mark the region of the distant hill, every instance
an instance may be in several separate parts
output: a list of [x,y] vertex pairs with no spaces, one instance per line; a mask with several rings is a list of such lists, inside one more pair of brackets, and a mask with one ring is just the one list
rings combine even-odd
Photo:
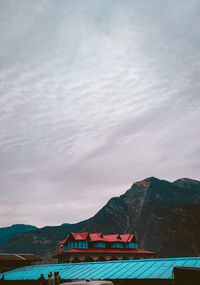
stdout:
[[90,232],[101,232],[105,234],[114,233],[128,233],[137,232],[140,247],[147,250],[157,251],[157,256],[163,257],[194,256],[199,256],[200,240],[200,181],[183,178],[178,180],[173,183],[151,177],[135,183],[134,183],[131,188],[122,195],[111,199],[108,202],[95,216],[85,221],[75,224],[66,224],[56,227],[46,227],[29,232],[19,234],[0,247],[0,251],[9,252],[21,252],[34,253],[42,257],[45,261],[52,262],[51,257],[57,252],[58,242],[66,238],[67,234],[72,231],[77,232],[89,231]]
[[20,224],[16,224],[9,227],[6,227],[0,228],[0,245],[1,245],[7,241],[9,239],[15,236],[20,233],[36,230],[37,228],[37,227],[29,225]]
[[84,221],[79,223],[70,225],[70,224],[58,226],[47,226],[40,229],[35,230],[31,232],[21,233],[16,236],[0,247],[0,252],[11,253],[32,253],[37,255],[41,257],[43,261],[47,261],[50,263],[54,263],[57,261],[52,260],[52,256],[57,252],[58,246],[59,241],[65,239],[67,234],[72,231],[76,232],[77,231],[81,231],[87,222],[88,221]]

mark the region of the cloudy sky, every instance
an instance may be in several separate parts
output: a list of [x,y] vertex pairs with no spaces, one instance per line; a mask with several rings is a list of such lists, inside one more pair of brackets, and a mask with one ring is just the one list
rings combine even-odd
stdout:
[[112,197],[122,194],[136,181],[152,176],[172,181],[182,177],[200,179],[200,49],[200,0],[148,0],[33,0],[0,0],[0,227],[18,223],[32,224],[41,227],[45,225],[57,225],[68,222],[77,222],[93,215]]

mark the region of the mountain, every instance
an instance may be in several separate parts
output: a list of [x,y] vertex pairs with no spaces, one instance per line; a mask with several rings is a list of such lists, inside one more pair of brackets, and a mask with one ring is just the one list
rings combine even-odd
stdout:
[[[173,183],[164,180],[160,180],[154,177],[150,177],[142,181],[134,183],[130,189],[123,195],[119,197],[113,198],[93,217],[84,229],[90,231],[100,231],[108,233],[117,232],[127,233],[136,231],[139,242],[139,246],[148,250],[152,250],[158,252],[158,255],[166,255],[167,248],[164,247],[165,241],[172,232],[176,232],[186,221],[192,212],[194,205],[199,205],[200,201],[200,181],[197,187],[193,188],[193,180],[191,180],[191,187],[187,187],[185,188],[177,186],[179,182]],[[183,254],[184,247],[177,254]]]
[[20,233],[36,230],[37,228],[37,227],[29,225],[20,224],[16,224],[9,227],[6,227],[0,228],[0,245],[1,245],[7,241],[9,239],[15,236]]
[[172,183],[175,185],[182,188],[187,189],[191,191],[192,191],[196,192],[197,196],[199,191],[200,185],[200,181],[190,179],[186,178],[181,178],[183,179],[179,179]]
[[85,221],[75,224],[66,224],[56,227],[46,227],[26,233],[22,233],[16,236],[0,247],[0,251],[9,252],[20,252],[35,253],[42,257],[45,261],[52,262],[51,257],[56,253],[58,246],[58,242],[66,238],[67,234],[72,231],[77,232],[87,231],[92,232],[101,232],[105,234],[116,233],[126,233],[137,232],[139,247],[149,250],[156,251],[158,256],[168,257],[173,256],[195,256],[199,255],[200,227],[200,182],[185,178],[177,180],[173,183],[151,177],[135,183],[134,183],[131,188],[122,195],[111,199],[108,202],[95,216]]
[[75,224],[69,224],[58,226],[48,226],[29,232],[21,233],[11,239],[6,243],[0,246],[0,252],[9,253],[32,253],[42,257],[43,261],[50,262],[55,262],[55,260],[52,260],[52,256],[57,252],[58,247],[58,243],[65,238],[66,238],[66,234],[72,231],[81,231],[87,221],[86,221]]
[[187,256],[200,256],[200,200],[199,196],[200,186],[200,182],[196,180],[186,179],[188,178],[184,178],[178,180],[173,183],[182,188],[187,189],[196,200],[193,204],[191,209],[184,220],[182,224],[178,225],[177,229],[168,236],[165,240],[163,246],[163,252],[168,255],[175,255],[179,256],[181,254]]

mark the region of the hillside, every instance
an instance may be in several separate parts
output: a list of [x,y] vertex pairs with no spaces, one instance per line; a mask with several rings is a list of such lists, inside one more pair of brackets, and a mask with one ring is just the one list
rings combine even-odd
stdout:
[[9,227],[6,227],[0,228],[0,245],[1,245],[7,241],[9,239],[15,236],[20,233],[36,230],[37,228],[37,227],[29,225],[20,224],[16,224]]
[[15,237],[0,247],[0,251],[9,252],[23,252],[39,254],[46,261],[52,261],[50,257],[56,253],[58,242],[66,237],[67,233],[72,231],[77,232],[87,231],[91,232],[100,231],[105,234],[114,233],[126,233],[137,232],[140,247],[149,250],[157,251],[157,256],[194,256],[199,255],[200,225],[199,215],[200,203],[200,182],[189,179],[181,179],[172,183],[152,177],[141,181],[134,183],[130,189],[124,194],[119,197],[112,198],[108,202],[95,216],[85,221],[75,224],[64,224],[58,227],[45,227],[29,233],[23,233]]
[[0,247],[0,252],[11,253],[32,253],[37,255],[41,257],[43,261],[47,261],[51,263],[55,262],[55,260],[52,260],[52,255],[56,253],[57,251],[59,241],[64,239],[67,233],[73,231],[81,231],[87,221],[86,221],[75,224],[66,224],[59,226],[47,226],[40,229],[37,229],[33,231],[19,234]]
[[[139,182],[134,183],[130,189],[123,195],[119,197],[113,198],[93,217],[84,229],[90,231],[100,231],[108,233],[117,232],[127,233],[136,231],[140,247],[158,252],[159,256],[165,253],[165,240],[172,232],[176,232],[185,222],[191,214],[194,205],[198,205],[200,202],[200,182],[198,182],[198,187],[193,188],[194,181],[191,179],[191,188],[187,187],[185,188],[176,186],[180,182],[172,183],[152,177]],[[183,246],[182,251],[186,250]],[[178,254],[182,255],[183,251]],[[194,236],[194,242],[196,239]]]

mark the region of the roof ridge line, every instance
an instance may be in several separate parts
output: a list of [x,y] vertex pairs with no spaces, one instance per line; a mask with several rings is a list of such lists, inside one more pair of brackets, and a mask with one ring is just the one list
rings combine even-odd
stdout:
[[27,259],[18,254],[14,254],[15,256],[21,258],[22,260],[26,260]]

